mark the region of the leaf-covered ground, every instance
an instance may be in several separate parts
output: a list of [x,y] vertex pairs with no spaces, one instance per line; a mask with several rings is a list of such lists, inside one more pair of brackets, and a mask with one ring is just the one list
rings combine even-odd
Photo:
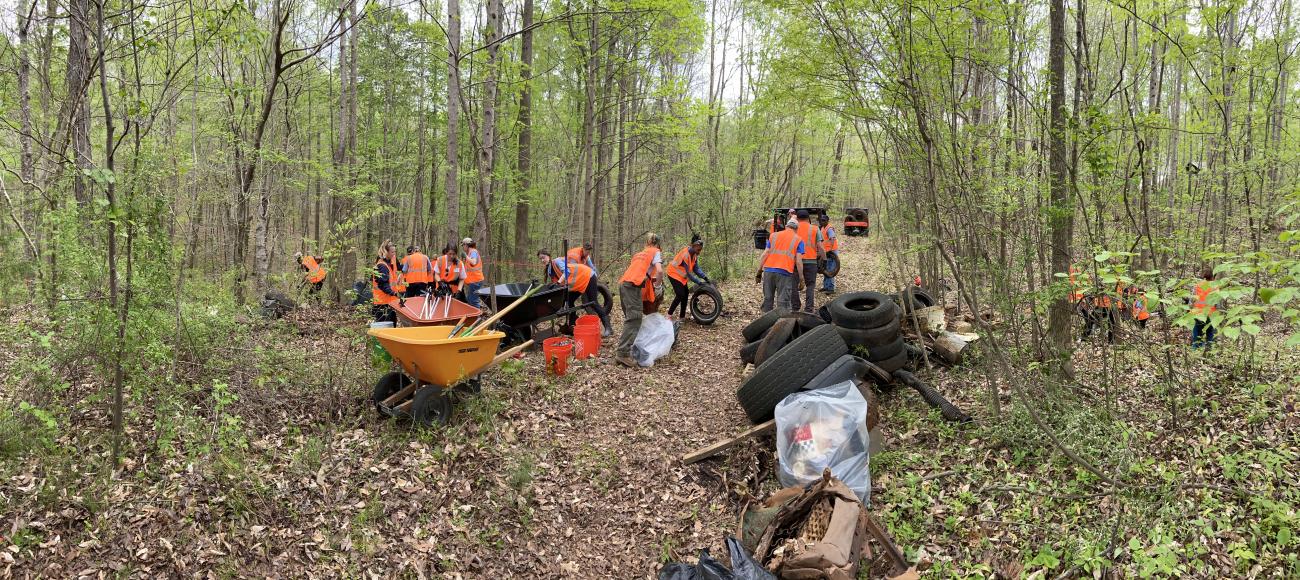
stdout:
[[[460,406],[450,426],[422,433],[377,416],[365,400],[375,379],[360,315],[317,308],[248,329],[233,324],[198,339],[215,345],[200,358],[184,355],[155,374],[177,378],[132,390],[124,468],[116,478],[106,474],[109,422],[106,392],[69,362],[41,372],[68,380],[54,398],[32,398],[32,358],[14,352],[45,348],[25,333],[8,334],[3,401],[35,401],[4,416],[0,455],[0,577],[114,576],[651,577],[665,560],[694,558],[702,547],[719,554],[744,502],[774,489],[772,439],[755,439],[709,461],[682,467],[681,454],[743,430],[748,425],[733,396],[741,377],[739,329],[758,313],[758,287],[745,279],[724,285],[725,316],[711,328],[685,324],[675,351],[651,369],[631,370],[611,364],[607,350],[597,362],[578,363],[562,378],[545,378],[537,353],[491,374],[483,393]],[[1155,370],[1160,334],[1155,330],[1126,334],[1119,347],[1079,344],[1076,383],[1051,387],[1030,366],[1022,369],[1034,407],[1062,442],[1123,485],[1110,486],[1051,447],[992,367],[977,355],[967,367],[919,373],[977,419],[972,425],[947,425],[912,392],[893,390],[880,396],[887,451],[873,458],[873,506],[914,561],[934,576],[1102,574],[1184,576],[1296,576],[1300,468],[1295,353],[1269,354],[1263,370],[1246,371],[1234,346],[1205,357],[1174,350],[1179,380],[1171,395]],[[873,240],[849,240],[840,290],[892,287]],[[997,380],[1001,417],[991,416],[988,381]],[[884,570],[877,561],[864,577]]]

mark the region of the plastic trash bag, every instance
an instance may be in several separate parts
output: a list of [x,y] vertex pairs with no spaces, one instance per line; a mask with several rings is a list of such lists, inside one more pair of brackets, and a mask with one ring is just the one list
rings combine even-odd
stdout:
[[655,361],[664,356],[670,351],[675,341],[676,333],[675,323],[663,315],[656,313],[644,317],[640,328],[634,343],[632,354],[641,367],[651,367]]
[[775,576],[765,570],[742,546],[740,541],[733,537],[728,537],[726,541],[732,565],[731,570],[710,555],[707,549],[701,551],[698,563],[694,566],[678,562],[668,564],[661,569],[658,575],[658,580],[776,580]]
[[869,406],[853,381],[848,381],[826,388],[792,394],[777,405],[774,412],[777,434],[778,478],[784,486],[801,485],[819,480],[824,469],[829,468],[833,476],[848,486],[864,504],[869,501],[870,489],[869,454],[869,436],[865,420]]

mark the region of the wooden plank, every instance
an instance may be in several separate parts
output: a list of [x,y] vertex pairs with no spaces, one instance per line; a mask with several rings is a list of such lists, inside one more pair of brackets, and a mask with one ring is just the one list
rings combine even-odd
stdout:
[[775,418],[754,426],[742,433],[732,438],[720,441],[685,455],[682,459],[683,463],[688,465],[718,454],[754,436],[765,433],[775,431]]
[[415,382],[412,382],[404,388],[386,399],[381,403],[383,406],[390,407],[407,398],[414,392],[417,386]]

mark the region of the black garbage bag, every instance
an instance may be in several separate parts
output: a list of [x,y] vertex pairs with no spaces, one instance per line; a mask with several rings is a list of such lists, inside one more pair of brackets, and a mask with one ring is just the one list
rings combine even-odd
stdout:
[[658,576],[658,580],[776,580],[776,577],[768,572],[744,549],[739,540],[729,536],[726,541],[732,565],[730,569],[712,557],[707,550],[702,550],[697,564],[693,566],[688,564],[677,562],[668,564],[661,569]]

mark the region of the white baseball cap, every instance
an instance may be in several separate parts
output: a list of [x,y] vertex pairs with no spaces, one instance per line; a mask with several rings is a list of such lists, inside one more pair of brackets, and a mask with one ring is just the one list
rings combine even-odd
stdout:
[[471,244],[474,242],[472,238],[468,237],[465,237],[461,242],[461,243],[466,245]]

